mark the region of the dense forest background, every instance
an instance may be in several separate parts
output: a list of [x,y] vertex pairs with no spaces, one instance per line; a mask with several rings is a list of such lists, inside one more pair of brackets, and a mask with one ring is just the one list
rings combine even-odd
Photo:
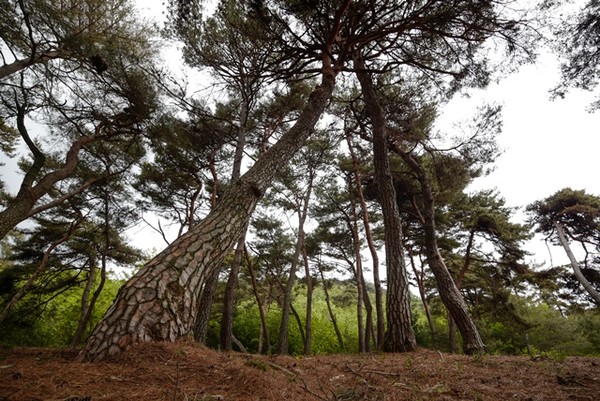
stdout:
[[[478,351],[507,354],[600,355],[600,196],[581,189],[560,188],[525,206],[529,221],[515,222],[515,212],[496,190],[469,191],[469,184],[490,172],[501,152],[496,140],[502,129],[502,106],[485,103],[453,133],[440,131],[435,124],[441,109],[454,95],[478,88],[534,59],[541,46],[561,55],[563,76],[552,94],[559,97],[573,87],[593,90],[597,84],[598,4],[593,0],[576,10],[557,0],[524,5],[510,1],[166,1],[164,24],[147,22],[128,0],[71,0],[65,1],[7,0],[0,11],[2,64],[0,68],[0,149],[3,159],[19,160],[18,191],[0,181],[0,343],[11,346],[81,347],[94,332],[88,351],[107,333],[101,324],[120,312],[130,329],[144,333],[139,339],[171,339],[185,335],[217,349],[262,353],[297,354],[411,350],[415,345],[443,351],[472,353]],[[567,265],[541,266],[529,263],[527,241],[536,233],[569,254]],[[163,237],[165,250],[152,255],[133,246],[141,225]],[[169,46],[181,49],[188,77],[166,59]],[[137,306],[157,301],[145,313],[148,330],[138,330]],[[177,280],[157,278],[155,291],[150,276],[177,270]],[[174,328],[162,329],[163,309],[170,311]],[[3,179],[15,176],[3,166]]]

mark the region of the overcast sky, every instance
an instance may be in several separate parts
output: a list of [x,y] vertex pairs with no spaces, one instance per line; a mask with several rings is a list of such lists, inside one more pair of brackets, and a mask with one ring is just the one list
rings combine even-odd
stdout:
[[[563,98],[551,100],[549,92],[559,81],[559,66],[556,56],[546,53],[534,65],[525,65],[518,71],[483,91],[476,93],[469,99],[457,98],[448,105],[442,118],[448,125],[455,115],[463,118],[473,112],[476,106],[485,102],[495,102],[503,105],[503,130],[498,139],[503,153],[497,161],[495,171],[488,176],[476,180],[469,189],[474,190],[495,188],[506,200],[508,206],[523,207],[533,202],[547,197],[563,188],[584,189],[590,193],[600,195],[600,181],[598,177],[598,155],[600,120],[600,112],[588,112],[590,105],[598,94],[574,89]],[[538,237],[528,243],[528,251],[536,253],[532,259],[538,262],[551,263],[545,243]],[[553,263],[567,263],[563,249],[552,249]],[[516,213],[513,219],[520,222],[525,218],[524,213]]]

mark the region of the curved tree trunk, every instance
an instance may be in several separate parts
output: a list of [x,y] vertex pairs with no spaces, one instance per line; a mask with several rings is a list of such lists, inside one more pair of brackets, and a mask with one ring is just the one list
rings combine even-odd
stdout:
[[388,352],[403,352],[415,350],[417,346],[411,318],[409,285],[403,253],[403,247],[401,222],[396,200],[396,194],[390,170],[386,138],[384,113],[378,101],[370,75],[365,70],[364,63],[361,56],[356,54],[354,60],[354,65],[364,98],[367,112],[371,121],[373,133],[373,153],[375,172],[383,214],[388,285],[387,297],[387,328],[382,349]]
[[597,305],[600,306],[600,294],[585,277],[581,271],[579,264],[573,253],[570,248],[569,244],[565,235],[564,230],[561,224],[555,221],[554,225],[557,231],[558,236],[561,244],[565,250],[569,259],[574,272],[575,276],[580,283],[588,293],[594,300]]
[[258,201],[269,186],[278,167],[284,164],[294,155],[307,139],[330,99],[335,83],[335,73],[330,63],[324,60],[322,83],[312,92],[304,109],[291,129],[255,163],[253,167],[230,187],[214,210],[209,213],[204,220],[174,242],[137,272],[120,290],[114,303],[94,330],[79,355],[80,360],[99,361],[110,355],[120,353],[135,343],[156,340],[174,340],[190,334],[194,325],[200,293],[207,278],[214,273],[233,246],[239,239]]
[[467,354],[472,354],[485,352],[485,346],[469,313],[465,302],[442,258],[438,248],[435,223],[434,195],[428,179],[422,166],[416,162],[412,156],[403,151],[400,146],[394,143],[394,149],[416,174],[420,184],[423,197],[424,206],[423,225],[425,236],[425,249],[428,263],[435,277],[441,299],[449,312],[451,318],[456,324],[461,334],[463,342],[463,351]]

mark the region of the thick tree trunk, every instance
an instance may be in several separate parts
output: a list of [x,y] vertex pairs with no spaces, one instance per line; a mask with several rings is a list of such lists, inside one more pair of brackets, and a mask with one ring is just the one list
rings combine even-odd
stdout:
[[570,248],[568,241],[565,235],[564,230],[561,224],[555,221],[554,225],[557,231],[558,236],[561,244],[565,250],[569,259],[574,272],[575,276],[580,283],[588,293],[593,299],[598,306],[600,306],[600,294],[585,277],[581,271],[579,264],[573,253]]
[[485,346],[480,337],[478,330],[470,316],[465,302],[442,258],[438,248],[435,223],[435,212],[433,191],[423,168],[410,155],[403,151],[399,145],[395,144],[395,150],[416,174],[420,184],[423,197],[424,206],[423,225],[425,237],[425,249],[428,263],[435,277],[441,299],[458,328],[461,334],[463,342],[463,351],[467,354],[472,354],[485,352]]
[[241,235],[256,204],[269,186],[278,167],[286,163],[298,151],[309,136],[331,97],[335,82],[335,72],[329,63],[324,64],[322,83],[312,93],[304,109],[291,129],[255,163],[253,167],[229,188],[214,210],[209,213],[204,220],[178,239],[148,263],[121,288],[114,303],[94,330],[79,355],[80,360],[99,361],[110,355],[119,353],[135,343],[156,340],[174,340],[189,335],[194,325],[200,292],[207,278],[216,270]]
[[386,138],[384,113],[378,101],[370,75],[365,70],[364,63],[360,55],[356,54],[354,60],[354,64],[363,95],[367,112],[371,121],[373,134],[373,153],[375,172],[383,214],[388,285],[387,298],[387,328],[382,349],[388,352],[403,352],[415,350],[417,346],[411,318],[409,285],[403,253],[403,247],[401,222],[396,200],[396,195],[390,170]]

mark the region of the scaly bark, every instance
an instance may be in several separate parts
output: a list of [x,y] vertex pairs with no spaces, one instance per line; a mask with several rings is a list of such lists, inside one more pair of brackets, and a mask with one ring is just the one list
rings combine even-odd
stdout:
[[330,62],[325,59],[321,84],[313,91],[304,109],[291,129],[255,163],[253,167],[236,182],[232,184],[215,209],[208,214],[205,219],[188,232],[179,238],[136,273],[120,290],[114,303],[94,330],[79,355],[79,360],[98,361],[123,351],[135,343],[155,340],[172,341],[189,334],[193,328],[200,294],[207,277],[214,273],[241,235],[258,201],[269,186],[278,167],[286,163],[305,142],[324,110],[333,91],[336,74]]
[[388,352],[403,352],[415,350],[417,346],[411,318],[409,285],[403,253],[401,220],[396,200],[396,195],[390,170],[386,137],[386,128],[384,112],[377,98],[371,77],[365,69],[364,62],[360,54],[356,53],[354,57],[354,65],[361,88],[367,112],[371,121],[373,134],[373,153],[375,173],[383,216],[388,284],[387,299],[387,328],[382,349]]

